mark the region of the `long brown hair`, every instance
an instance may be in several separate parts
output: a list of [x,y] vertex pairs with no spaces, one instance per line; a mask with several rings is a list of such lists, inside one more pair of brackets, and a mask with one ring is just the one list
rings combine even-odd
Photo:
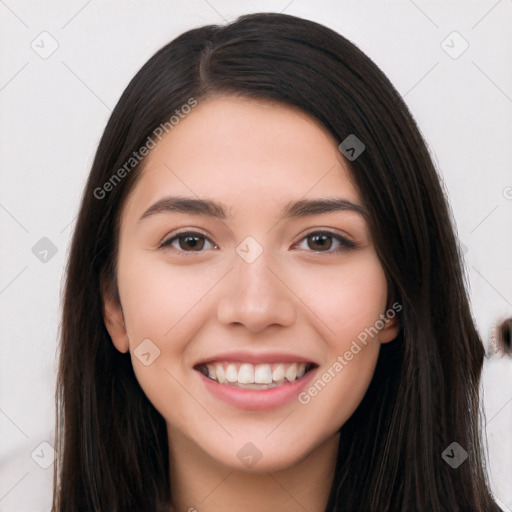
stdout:
[[[349,164],[354,182],[370,214],[370,230],[393,297],[402,305],[400,333],[394,341],[382,346],[373,380],[358,409],[341,428],[338,462],[326,511],[500,511],[489,491],[484,471],[479,420],[479,380],[485,353],[470,312],[451,215],[428,150],[405,103],[381,70],[352,43],[333,31],[314,22],[283,14],[263,13],[242,16],[226,26],[205,26],[186,32],[157,52],[133,78],[116,106],[102,136],[84,192],[71,248],[64,291],[57,395],[56,449],[59,455],[55,468],[53,512],[120,512],[164,510],[171,502],[166,423],[141,390],[133,371],[129,354],[117,352],[104,325],[101,292],[105,288],[116,296],[116,260],[120,215],[125,199],[134,186],[145,160],[128,169],[120,180],[111,179],[156,129],[192,98],[198,101],[215,94],[231,94],[295,105],[321,122],[339,143],[353,133],[367,146],[363,154]],[[468,459],[453,469],[441,454],[454,441],[468,453]],[[99,191],[110,180],[108,192]]]

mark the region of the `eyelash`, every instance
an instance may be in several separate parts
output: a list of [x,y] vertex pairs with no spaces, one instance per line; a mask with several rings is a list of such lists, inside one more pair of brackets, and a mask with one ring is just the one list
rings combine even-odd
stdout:
[[[306,252],[311,252],[315,254],[320,254],[324,253],[329,254],[338,254],[346,250],[351,250],[357,248],[356,244],[343,237],[340,235],[329,231],[322,230],[318,231],[313,231],[306,234],[298,243],[293,245],[298,245],[312,235],[326,235],[338,241],[339,247],[334,250],[329,249],[324,251],[317,251],[311,250]],[[165,240],[159,244],[159,249],[168,249],[174,241],[178,241],[180,237],[189,236],[196,236],[208,240],[216,248],[217,246],[210,239],[200,232],[188,231],[184,231],[174,234],[172,237]],[[188,255],[205,252],[203,250],[197,251],[184,251],[180,249],[175,249],[179,254]]]

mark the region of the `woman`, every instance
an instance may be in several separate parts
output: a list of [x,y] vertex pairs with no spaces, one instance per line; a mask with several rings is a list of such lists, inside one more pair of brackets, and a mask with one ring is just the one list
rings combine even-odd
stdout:
[[449,211],[428,151],[404,102],[378,67],[346,39],[317,23],[282,14],[246,14],[227,26],[208,26],[188,31],[157,52],[135,76],[120,99],[103,134],[85,190],[71,249],[64,299],[58,392],[57,449],[60,457],[55,476],[53,511],[211,510],[406,511],[499,511],[488,489],[481,456],[478,389],[484,350],[472,321]]

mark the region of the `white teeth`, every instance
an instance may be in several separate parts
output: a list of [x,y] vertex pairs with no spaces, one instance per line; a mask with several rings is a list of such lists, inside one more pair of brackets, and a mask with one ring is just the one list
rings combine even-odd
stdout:
[[255,367],[254,376],[254,382],[260,384],[270,384],[272,381],[272,374],[271,370],[270,365],[266,364],[260,364]]
[[284,364],[278,364],[272,373],[272,379],[274,382],[278,382],[284,379],[285,375]]
[[223,365],[219,363],[218,362],[215,366],[216,376],[219,383],[223,384],[227,381],[225,371]]
[[266,363],[254,365],[249,363],[226,363],[218,362],[216,363],[208,363],[203,365],[203,372],[211,379],[215,380],[221,384],[233,385],[244,388],[259,389],[265,389],[297,380],[304,376],[308,367],[308,363],[282,363],[266,364]]
[[302,363],[297,366],[297,372],[296,377],[297,379],[302,377],[305,374],[307,365],[305,364],[307,363]]
[[232,383],[237,382],[238,378],[238,373],[235,365],[233,364],[229,364],[227,368],[226,375],[226,377],[227,381]]
[[258,383],[251,384],[242,384],[238,383],[237,382],[236,387],[244,389],[260,389],[258,390],[265,389],[269,389],[275,387],[276,387],[280,384],[275,383],[265,384],[256,384]]
[[208,364],[206,365],[208,372],[208,376],[213,379],[217,378],[216,377],[216,373],[214,368],[213,365]]
[[287,369],[285,375],[288,381],[291,382],[295,380],[297,375],[297,367],[296,363],[292,363]]
[[238,372],[238,382],[242,384],[253,384],[254,382],[254,368],[252,364],[242,364]]

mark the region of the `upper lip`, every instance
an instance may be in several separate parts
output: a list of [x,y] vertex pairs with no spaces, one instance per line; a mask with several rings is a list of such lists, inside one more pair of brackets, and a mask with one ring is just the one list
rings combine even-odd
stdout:
[[254,364],[269,363],[312,363],[316,365],[312,360],[295,354],[276,352],[258,353],[254,353],[242,351],[233,351],[215,355],[197,362],[194,366],[197,366],[211,363],[228,361]]

